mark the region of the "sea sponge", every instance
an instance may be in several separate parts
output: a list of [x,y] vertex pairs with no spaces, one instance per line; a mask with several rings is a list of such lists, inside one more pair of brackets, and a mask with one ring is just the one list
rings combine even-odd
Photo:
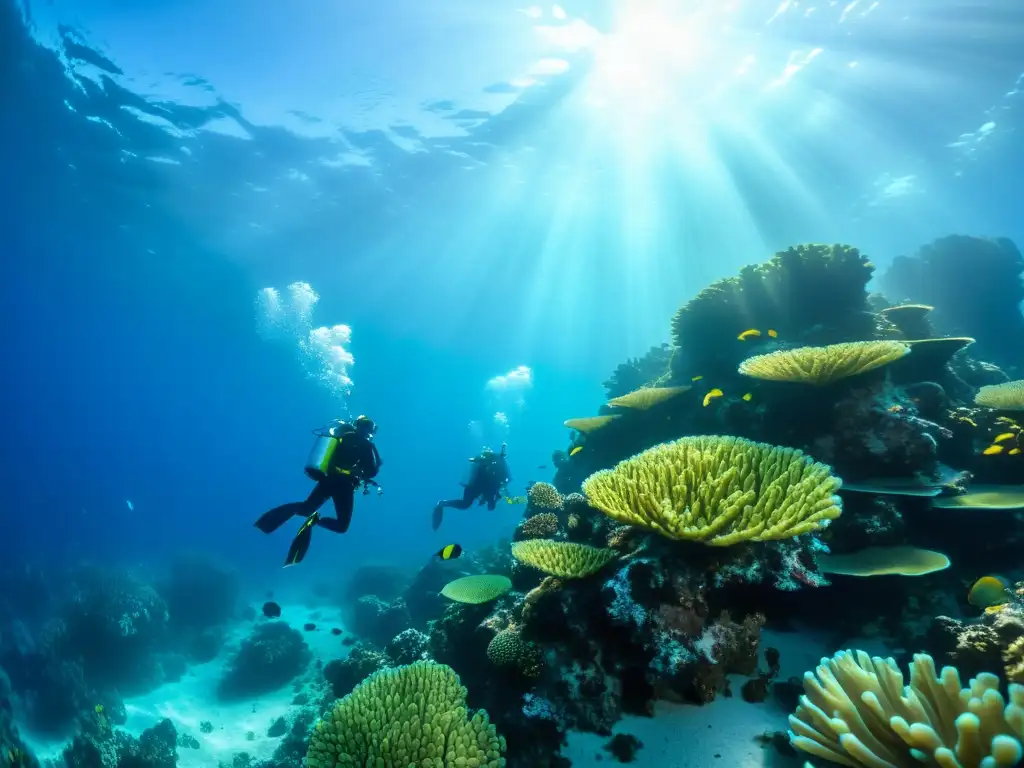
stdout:
[[311,737],[306,757],[308,768],[327,768],[355,766],[482,766],[497,768],[504,766],[505,741],[490,723],[486,712],[481,709],[468,718],[466,690],[451,667],[427,661],[378,671],[365,680],[333,707],[316,726]]
[[468,604],[480,604],[489,602],[504,594],[510,590],[512,585],[510,579],[502,575],[490,574],[464,576],[446,584],[441,591],[442,595],[453,601]]
[[907,344],[897,341],[863,341],[834,344],[820,347],[803,347],[754,356],[746,359],[739,366],[738,373],[758,379],[804,383],[821,386],[872,370],[900,359],[911,351]]
[[1024,380],[1016,380],[1000,384],[983,386],[976,395],[974,402],[978,406],[1007,411],[1024,411]]
[[838,554],[819,554],[816,559],[821,573],[863,577],[887,575],[920,576],[947,569],[950,565],[949,557],[939,552],[910,546],[880,546],[865,548],[852,553]]
[[528,677],[535,677],[540,674],[542,657],[537,648],[523,639],[519,630],[509,628],[497,633],[488,645],[486,653],[491,663],[499,667],[509,667],[516,668]]
[[524,521],[521,526],[520,532],[524,538],[545,538],[553,536],[557,533],[559,524],[557,515],[551,512],[545,512],[533,516]]
[[619,553],[614,550],[594,547],[579,543],[555,541],[547,539],[533,539],[512,543],[512,554],[517,560],[538,569],[547,574],[563,578],[582,578],[593,574],[618,557]]
[[527,492],[528,504],[533,508],[537,509],[560,510],[563,506],[563,497],[552,484],[544,482],[536,482],[531,485]]
[[791,744],[812,755],[844,766],[915,768],[924,765],[964,768],[1010,768],[1024,759],[1024,685],[1009,685],[1009,706],[999,692],[999,678],[986,672],[971,680],[967,689],[963,689],[956,668],[946,666],[937,677],[933,659],[924,653],[913,656],[909,686],[903,687],[903,675],[893,660],[873,657],[862,651],[844,651],[823,660],[815,671],[804,673],[805,692],[795,713],[789,717]]
[[615,468],[594,473],[582,485],[590,504],[618,522],[644,527],[672,539],[696,540],[712,546],[727,546],[745,541],[758,541],[789,538],[821,528],[841,513],[841,501],[835,494],[842,485],[827,465],[816,462],[800,451],[728,436],[697,436],[661,444],[619,463]]

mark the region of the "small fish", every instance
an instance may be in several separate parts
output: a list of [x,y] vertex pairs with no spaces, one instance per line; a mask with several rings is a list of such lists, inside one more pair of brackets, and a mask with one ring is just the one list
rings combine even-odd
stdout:
[[265,617],[272,618],[277,618],[281,616],[281,609],[280,605],[273,601],[269,601],[264,604],[262,610]]
[[126,504],[129,511],[134,511],[134,506],[131,500],[126,500]]
[[1005,446],[999,445],[991,445],[982,451],[983,455],[997,455],[1003,452]]
[[752,400],[752,393],[749,392],[742,395],[742,400],[749,402]]
[[972,605],[977,607],[986,608],[1007,603],[1011,599],[1011,595],[1008,583],[1004,577],[989,575],[980,578],[973,584],[968,593],[968,602]]
[[761,332],[756,329],[749,329],[740,333],[737,337],[738,340],[743,341],[747,340],[748,338],[757,337],[761,337]]
[[776,330],[772,329],[768,329],[767,333],[770,338],[776,338],[778,337],[778,333]]
[[1007,604],[1000,604],[998,605],[989,606],[984,609],[984,613],[988,615],[993,615],[1002,611],[1007,607]]
[[706,407],[710,404],[711,400],[723,396],[723,391],[717,388],[713,388],[706,394],[703,400],[703,406]]
[[315,631],[317,626],[313,623],[309,622],[304,624],[303,629],[307,632]]
[[543,470],[547,469],[547,465],[538,465],[536,469]]
[[569,456],[571,457],[576,455],[577,454],[582,450],[582,446],[576,446],[569,452]]
[[343,630],[339,628],[335,627],[330,630],[332,635],[339,636],[343,633]]
[[1018,455],[1022,452],[1020,448],[1016,447],[1008,451],[1008,455]]
[[1008,417],[997,417],[994,421],[997,423],[1003,423],[1009,425],[1017,426],[1017,422],[1012,419]]
[[869,261],[865,261],[864,264],[865,268],[873,269],[875,266],[873,262]]
[[967,417],[961,417],[957,419],[957,420],[976,428],[978,426],[975,421]]
[[104,707],[102,704],[99,704],[95,705],[94,710],[96,714],[102,714],[104,711]]
[[525,504],[527,500],[525,496],[511,496],[513,497],[506,496],[505,499],[506,503],[511,504]]
[[1011,432],[1007,432],[998,435],[992,440],[993,444],[997,444],[1015,438],[1015,433]]
[[704,378],[703,375],[696,375],[691,378],[691,381],[696,382],[701,380]]
[[435,555],[442,560],[449,560],[456,559],[461,556],[463,550],[461,546],[457,544],[450,544],[441,548]]

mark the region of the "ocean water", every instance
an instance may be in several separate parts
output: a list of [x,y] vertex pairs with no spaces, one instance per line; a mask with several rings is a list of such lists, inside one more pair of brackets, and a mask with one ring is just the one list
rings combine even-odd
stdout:
[[[349,654],[340,637],[360,638],[348,586],[361,567],[388,566],[412,578],[452,542],[476,559],[513,536],[525,513],[519,503],[447,511],[440,531],[429,524],[435,502],[461,494],[471,455],[507,444],[512,502],[534,482],[550,482],[579,436],[562,422],[599,413],[615,366],[669,340],[672,314],[704,287],[799,243],[849,243],[871,259],[877,280],[897,257],[950,234],[1023,240],[1024,8],[1010,0],[796,0],[495,2],[243,3],[236,0],[0,0],[0,321],[4,329],[2,382],[0,668],[6,672],[3,740],[63,766],[61,751],[102,708],[125,711],[119,727],[136,737],[164,717],[201,746],[179,745],[179,766],[287,765],[266,726],[301,711],[291,679],[236,701],[216,696],[217,681],[255,625],[243,610],[274,600],[311,649],[295,686],[324,687],[319,666]],[[295,525],[266,536],[252,526],[260,513],[310,493],[303,466],[319,426],[362,414],[376,420],[382,494],[357,495],[351,529],[342,537],[318,528],[305,562],[281,568]],[[209,622],[211,651],[194,655],[167,639],[186,635],[173,614],[131,672],[80,648],[66,611],[88,592],[83,566],[102,569],[104,590],[167,588],[166,569],[187,555],[175,598],[199,614],[219,584],[237,605]],[[630,713],[614,728],[641,735],[638,766],[757,765],[796,760],[753,743],[758,733],[787,728],[783,704],[747,705],[738,696],[701,707],[659,699],[655,718]],[[803,630],[769,611],[765,636],[783,650],[783,677],[798,676],[858,633],[834,637],[826,625]],[[579,766],[613,761],[598,737],[571,726],[563,753]],[[976,567],[933,589],[951,600],[984,571],[982,550]],[[950,324],[943,334],[977,336],[980,349],[1001,330]],[[1006,465],[985,483],[1024,482],[1024,465]],[[476,707],[474,687],[495,684],[458,669]],[[1024,361],[988,355],[1014,379]],[[859,647],[895,652],[874,631]],[[515,754],[510,734],[509,765],[542,764]],[[55,624],[72,646],[54,651]],[[61,664],[77,693],[53,678]]]

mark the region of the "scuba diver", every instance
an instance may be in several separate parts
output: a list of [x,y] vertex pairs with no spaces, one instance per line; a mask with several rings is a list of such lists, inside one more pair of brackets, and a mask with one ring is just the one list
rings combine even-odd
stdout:
[[511,478],[506,456],[506,445],[502,444],[500,454],[496,454],[492,449],[486,448],[477,456],[469,459],[473,464],[468,482],[462,483],[464,490],[462,499],[445,500],[439,501],[433,510],[432,525],[433,530],[437,531],[442,522],[444,509],[448,507],[463,510],[468,509],[478,498],[480,506],[486,504],[489,510],[494,510],[499,499],[505,494],[507,485]]
[[[379,495],[383,491],[373,478],[378,474],[382,461],[373,440],[377,427],[371,419],[361,414],[353,423],[337,420],[328,427],[313,431],[318,437],[304,472],[317,483],[304,501],[287,503],[265,512],[254,525],[265,533],[273,532],[294,516],[301,516],[306,518],[291,545],[284,566],[294,565],[302,561],[308,551],[314,526],[318,525],[330,531],[343,534],[348,530],[353,512],[355,491],[362,486],[364,495],[368,494],[370,486],[376,487]],[[336,517],[322,517],[319,510],[329,498],[333,501]]]

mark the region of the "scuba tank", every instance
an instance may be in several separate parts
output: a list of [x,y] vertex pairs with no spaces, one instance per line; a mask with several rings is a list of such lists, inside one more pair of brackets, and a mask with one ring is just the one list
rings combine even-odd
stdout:
[[311,479],[318,482],[327,478],[335,451],[340,443],[340,439],[334,435],[337,429],[333,426],[318,429],[313,432],[316,438],[308,457],[304,470],[305,474]]

